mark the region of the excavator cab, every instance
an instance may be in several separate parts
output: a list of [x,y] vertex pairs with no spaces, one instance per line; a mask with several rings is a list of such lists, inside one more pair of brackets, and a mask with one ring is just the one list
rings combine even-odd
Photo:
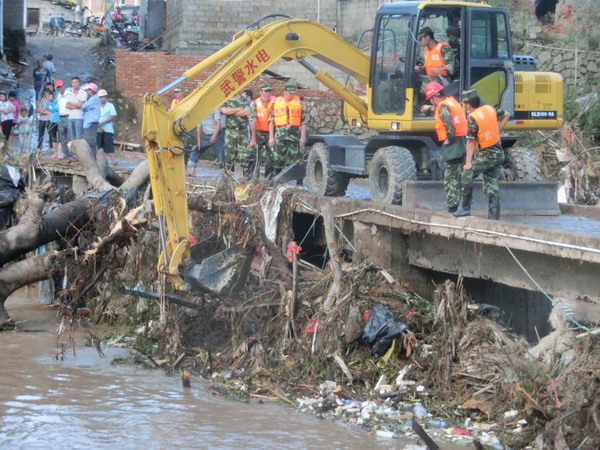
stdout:
[[[418,131],[431,127],[419,122],[429,122],[433,118],[421,116],[419,109],[425,102],[421,87],[429,81],[437,81],[445,86],[445,92],[458,98],[461,91],[472,88],[477,89],[483,102],[514,112],[514,73],[508,16],[505,10],[458,2],[402,2],[385,4],[380,7],[376,17],[371,58],[370,88],[371,102],[369,128],[383,131]],[[423,48],[419,43],[418,31],[426,27],[432,29],[435,41],[447,43],[454,55],[453,70],[447,77],[428,78],[416,69],[424,63]],[[355,117],[350,108],[346,108],[346,118],[351,119]]]

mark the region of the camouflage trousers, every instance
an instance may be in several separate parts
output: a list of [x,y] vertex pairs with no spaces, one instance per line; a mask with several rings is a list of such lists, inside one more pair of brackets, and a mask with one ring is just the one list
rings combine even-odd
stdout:
[[275,130],[275,145],[273,149],[273,167],[279,171],[290,164],[298,160],[303,158],[304,150],[300,148],[299,144],[300,136],[300,131],[299,127],[277,127]]
[[274,166],[273,157],[273,152],[268,143],[269,139],[269,132],[258,130],[256,132],[256,143],[259,153],[260,162],[264,165],[266,178],[272,171]]
[[237,163],[244,165],[252,161],[254,156],[254,151],[248,148],[249,138],[247,129],[228,128],[225,129],[225,155],[227,164],[233,164]]
[[464,158],[462,159],[456,159],[444,162],[444,188],[446,192],[446,203],[449,208],[458,206],[460,199],[461,178],[464,162]]
[[482,150],[476,153],[472,165],[472,169],[462,171],[461,183],[463,188],[467,188],[472,187],[476,177],[483,173],[483,192],[486,197],[497,197],[499,194],[499,181],[498,183],[499,170],[504,161],[505,157],[503,149],[497,146],[493,146]]

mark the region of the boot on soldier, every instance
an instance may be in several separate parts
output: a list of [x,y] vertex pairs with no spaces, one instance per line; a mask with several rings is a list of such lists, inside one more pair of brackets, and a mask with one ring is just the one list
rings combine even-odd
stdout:
[[250,161],[243,165],[243,175],[246,179],[250,180],[254,178],[254,173],[255,165],[254,161]]
[[499,198],[500,197],[497,196],[493,197],[489,197],[488,200],[488,219],[493,220],[499,220],[500,218],[500,205]]
[[448,212],[453,214],[454,213],[458,210],[458,205],[453,205],[455,206],[448,206],[447,210]]
[[456,217],[462,217],[471,215],[471,206],[472,202],[473,186],[469,187],[463,187],[461,190],[461,197],[460,206],[458,210],[453,214]]

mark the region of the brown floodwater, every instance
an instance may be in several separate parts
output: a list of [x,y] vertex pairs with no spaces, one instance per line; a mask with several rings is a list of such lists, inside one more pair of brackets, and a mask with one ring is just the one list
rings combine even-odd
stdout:
[[0,332],[0,448],[46,449],[59,447],[72,449],[125,448],[364,448],[401,446],[397,441],[379,440],[365,431],[300,413],[278,404],[243,403],[213,395],[200,379],[193,379],[192,389],[183,389],[179,377],[165,375],[162,371],[110,364],[111,359],[125,351],[117,349],[108,349],[106,358],[100,357],[95,349],[78,345],[76,357],[70,351],[64,360],[55,360],[57,319],[53,310],[44,310],[22,291],[7,301],[7,310],[26,332]]

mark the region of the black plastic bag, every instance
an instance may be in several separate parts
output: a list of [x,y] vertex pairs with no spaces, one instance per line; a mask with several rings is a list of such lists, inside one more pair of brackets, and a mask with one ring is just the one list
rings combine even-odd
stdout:
[[379,357],[385,354],[391,345],[393,338],[405,331],[407,327],[405,323],[399,319],[385,306],[375,302],[372,306],[370,318],[363,332],[362,339],[363,343],[373,347],[371,353],[374,357]]
[[[13,173],[12,177],[7,163],[0,165],[0,230],[4,230],[11,226],[13,208],[18,198],[19,194],[24,188],[24,183],[20,176],[19,172],[13,167],[11,167]],[[14,175],[17,179],[12,179]]]

